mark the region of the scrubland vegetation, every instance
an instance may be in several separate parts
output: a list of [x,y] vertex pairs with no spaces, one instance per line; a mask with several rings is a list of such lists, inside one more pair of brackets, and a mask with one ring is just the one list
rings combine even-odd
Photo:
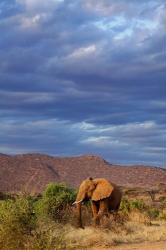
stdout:
[[83,221],[85,226],[85,230],[77,228],[75,207],[71,206],[75,199],[76,191],[62,184],[53,183],[48,185],[41,195],[31,196],[26,194],[14,195],[1,194],[0,207],[0,249],[5,250],[46,250],[95,249],[95,247],[109,247],[128,243],[148,241],[150,242],[157,241],[166,241],[166,192],[161,193],[156,202],[150,200],[150,196],[136,197],[131,196],[126,192],[123,197],[120,210],[117,215],[110,215],[110,218],[103,218],[100,227],[96,228],[92,227],[91,210],[88,202],[83,208]]

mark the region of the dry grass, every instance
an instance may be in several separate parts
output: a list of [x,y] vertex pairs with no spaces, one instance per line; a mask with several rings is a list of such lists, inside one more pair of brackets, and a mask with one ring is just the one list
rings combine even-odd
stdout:
[[97,229],[92,227],[88,227],[85,229],[77,229],[68,226],[66,238],[70,243],[72,249],[90,249],[93,247],[109,247],[121,244],[128,243],[128,244],[142,242],[147,242],[166,241],[166,222],[162,221],[156,221],[149,226],[135,222],[130,221],[130,222],[125,223],[120,229],[121,230],[107,230],[99,228]]
[[[166,198],[166,193],[163,191],[159,198],[156,194],[156,200],[154,201],[150,200],[150,198],[147,192],[138,192],[138,194],[133,196],[128,195],[127,198],[129,202],[131,201],[130,205],[132,204],[132,209],[129,211],[123,209],[119,211],[117,217],[110,216],[109,220],[105,218],[102,221],[102,226],[95,228],[91,226],[91,217],[90,210],[83,208],[83,220],[85,224],[85,229],[79,229],[75,228],[70,225],[65,226],[67,232],[65,238],[70,244],[71,249],[106,249],[104,248],[113,249],[123,249],[124,246],[129,245],[129,246],[137,243],[142,244],[144,243],[153,245],[154,243],[161,242],[166,242],[166,208],[164,209],[162,205],[162,201]],[[159,209],[159,216],[155,216],[158,209]],[[141,205],[141,201],[143,201],[143,207],[139,205]],[[133,203],[136,198],[137,203]],[[135,208],[133,208],[133,204],[135,204]],[[164,248],[160,248],[166,250],[166,246]],[[159,200],[160,202],[159,207],[158,206]],[[162,244],[166,245],[165,243]]]
[[135,222],[137,223],[144,224],[148,226],[149,225],[151,225],[151,221],[149,216],[144,212],[138,210],[135,210],[131,211],[128,215],[129,222],[130,221]]

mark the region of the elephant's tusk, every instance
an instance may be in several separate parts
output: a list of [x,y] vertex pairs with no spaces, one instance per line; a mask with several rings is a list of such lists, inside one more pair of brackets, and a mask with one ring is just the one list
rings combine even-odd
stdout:
[[78,204],[82,202],[82,200],[78,200],[80,201],[75,201],[72,205]]

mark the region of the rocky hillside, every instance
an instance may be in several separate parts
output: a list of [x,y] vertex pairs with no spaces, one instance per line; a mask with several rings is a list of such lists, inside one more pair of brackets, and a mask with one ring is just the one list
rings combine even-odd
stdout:
[[28,154],[12,156],[0,154],[0,191],[6,191],[10,192],[25,191],[34,192],[32,193],[40,192],[45,187],[47,183],[52,182],[64,182],[68,184],[73,187],[79,186],[80,182],[84,179],[88,177],[104,177],[119,185],[123,186],[132,187],[144,187],[151,188],[158,185],[160,183],[166,183],[166,169],[159,168],[155,167],[141,166],[126,166],[112,165],[101,158],[97,156],[89,155],[82,156],[76,157],[66,157],[62,158],[39,154]]

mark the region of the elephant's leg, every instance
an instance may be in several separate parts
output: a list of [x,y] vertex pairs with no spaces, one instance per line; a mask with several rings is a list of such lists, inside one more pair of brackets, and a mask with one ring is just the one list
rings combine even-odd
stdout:
[[119,202],[116,206],[115,210],[112,211],[113,217],[115,222],[116,221],[118,220],[118,212],[120,205],[120,204]]
[[114,219],[114,221],[117,221],[118,217],[118,211],[114,211],[113,215]]
[[102,200],[101,202],[100,200],[99,210],[97,215],[95,219],[95,225],[99,225],[100,224],[100,220],[103,215],[107,213],[108,210],[107,205],[107,201],[106,200]]
[[118,213],[118,209],[116,209],[113,213],[114,222],[115,221],[117,221],[119,217]]
[[96,217],[98,213],[98,207],[96,203],[97,202],[91,201],[91,205],[93,216],[94,217]]
[[96,203],[97,202],[91,201],[91,205],[93,217],[95,225],[96,225],[96,220],[98,213],[98,207]]

